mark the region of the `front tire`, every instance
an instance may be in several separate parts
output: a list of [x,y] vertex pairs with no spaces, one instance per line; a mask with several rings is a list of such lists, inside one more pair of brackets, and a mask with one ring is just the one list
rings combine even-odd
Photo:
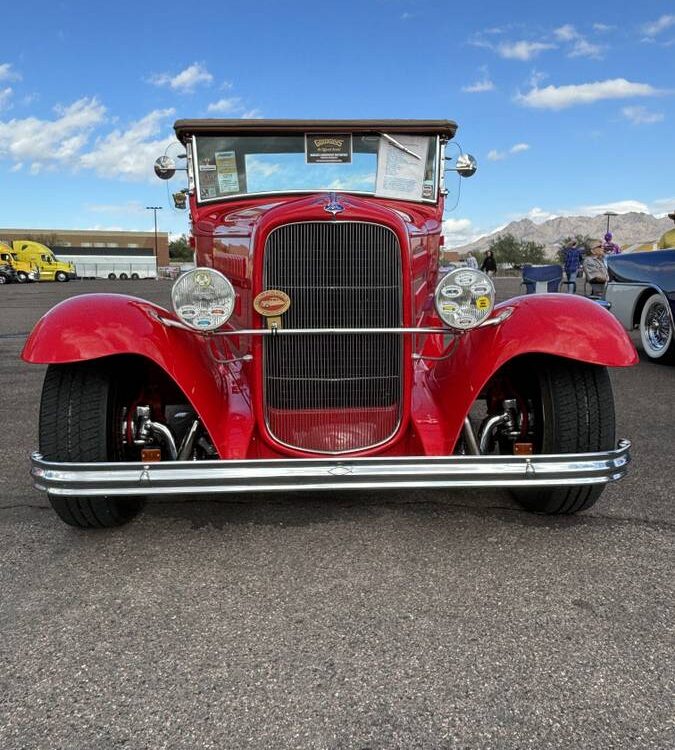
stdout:
[[55,274],[55,280],[59,282],[64,282],[68,281],[68,277],[66,273],[62,271],[57,271]]
[[[500,391],[520,403],[528,405],[529,417],[532,421],[526,441],[532,442],[534,454],[566,454],[606,451],[615,448],[615,417],[613,392],[607,368],[569,360],[545,357],[529,359],[509,371],[499,384]],[[571,514],[593,507],[604,490],[604,485],[581,485],[565,487],[517,488],[512,490],[513,497],[524,507],[533,512],[551,514]],[[499,440],[500,452],[513,451],[513,444],[505,440]]]
[[[47,371],[43,387],[40,412],[39,435],[40,452],[48,460],[68,462],[98,462],[124,460],[121,430],[123,401],[119,374],[108,364],[97,362],[85,362],[72,364],[50,366]],[[61,519],[69,525],[84,529],[115,527],[129,522],[142,508],[142,498],[124,498],[88,497],[70,498],[49,496],[50,503]]]
[[667,303],[660,294],[652,294],[647,300],[642,310],[640,321],[640,334],[643,348],[648,358],[655,362],[667,364],[675,362],[675,337]]
[[18,271],[20,272],[17,272],[17,281],[20,283],[25,283],[28,281],[28,277],[26,273],[22,271]]

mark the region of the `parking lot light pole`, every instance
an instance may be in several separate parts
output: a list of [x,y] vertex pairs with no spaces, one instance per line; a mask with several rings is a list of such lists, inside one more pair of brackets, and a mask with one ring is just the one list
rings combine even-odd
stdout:
[[162,206],[146,206],[146,210],[153,210],[154,214],[154,240],[155,258],[155,262],[157,262],[158,256],[158,247],[157,224],[157,211],[162,210]]

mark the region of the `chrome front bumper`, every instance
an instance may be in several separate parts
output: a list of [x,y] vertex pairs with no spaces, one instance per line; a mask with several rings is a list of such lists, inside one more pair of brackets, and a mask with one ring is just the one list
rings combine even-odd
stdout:
[[33,453],[31,473],[36,488],[55,496],[110,496],[235,493],[258,491],[341,490],[428,488],[526,487],[604,484],[622,478],[626,473],[630,457],[630,442],[622,439],[615,450],[595,453],[519,456],[448,456],[292,459],[183,461],[108,463],[64,463],[44,460],[39,453]]

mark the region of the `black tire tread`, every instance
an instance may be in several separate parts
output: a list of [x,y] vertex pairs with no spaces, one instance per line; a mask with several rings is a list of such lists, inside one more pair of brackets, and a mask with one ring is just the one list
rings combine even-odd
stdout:
[[[542,453],[569,453],[603,451],[613,449],[615,439],[615,418],[613,393],[607,368],[565,360],[550,359],[541,366],[539,378],[545,416]],[[594,505],[602,493],[605,485],[591,485],[537,490],[515,491],[514,495],[527,509],[550,514],[570,514],[585,510]]]
[[[96,362],[89,362],[65,365],[53,365],[48,368],[43,387],[40,411],[40,451],[46,459],[69,462],[93,462],[110,460],[108,417],[113,379],[109,368]],[[120,525],[131,519],[140,509],[141,501],[102,497],[82,498],[68,498],[48,496],[53,508],[65,523],[80,528],[106,528]]]

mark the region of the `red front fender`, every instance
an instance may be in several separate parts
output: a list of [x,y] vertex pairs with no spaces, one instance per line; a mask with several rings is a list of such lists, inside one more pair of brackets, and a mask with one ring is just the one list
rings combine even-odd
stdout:
[[461,338],[452,356],[437,363],[428,373],[427,384],[446,422],[447,449],[452,449],[461,431],[464,420],[474,402],[488,381],[504,364],[516,357],[529,354],[548,354],[608,367],[622,367],[638,363],[638,355],[629,337],[615,318],[598,304],[588,299],[568,294],[547,294],[518,297],[496,306],[495,314],[509,307],[513,308],[513,314],[501,324],[475,329]]
[[137,355],[147,358],[164,370],[183,392],[198,414],[221,455],[230,441],[236,438],[237,420],[228,419],[232,410],[226,379],[208,352],[208,344],[202,336],[163,325],[157,318],[158,314],[173,317],[162,308],[137,298],[114,294],[89,294],[71,298],[55,306],[39,320],[29,337],[22,352],[23,360],[30,363],[57,364],[78,362],[116,355]]

